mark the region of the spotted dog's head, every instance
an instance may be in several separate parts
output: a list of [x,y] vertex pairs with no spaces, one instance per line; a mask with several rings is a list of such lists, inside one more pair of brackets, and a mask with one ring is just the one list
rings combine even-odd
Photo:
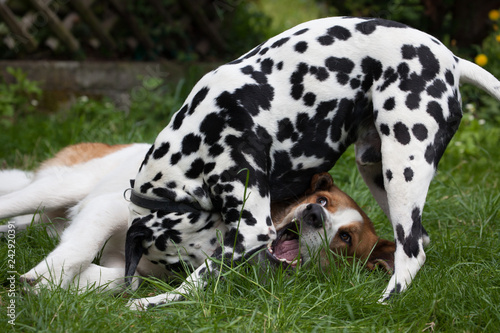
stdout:
[[268,245],[267,258],[273,262],[294,267],[299,264],[303,264],[310,260],[312,255],[319,252],[321,265],[328,265],[328,256],[326,246],[335,253],[343,253],[350,258],[355,257],[366,262],[366,268],[372,269],[379,264],[388,271],[392,271],[394,264],[395,243],[381,239],[376,234],[372,222],[352,198],[335,186],[331,177],[328,173],[322,173],[314,176],[309,190],[295,205],[288,205],[281,203],[275,203],[272,208],[277,234],[277,239]]

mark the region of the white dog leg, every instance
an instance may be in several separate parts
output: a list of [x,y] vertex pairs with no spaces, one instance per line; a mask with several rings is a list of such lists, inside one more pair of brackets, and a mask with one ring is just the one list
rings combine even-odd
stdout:
[[[76,207],[77,213],[70,225],[64,232],[61,238],[61,242],[39,265],[20,277],[29,283],[36,283],[40,285],[51,284],[65,288],[71,283],[76,275],[85,271],[110,237],[116,233],[125,230],[128,225],[128,213],[126,201],[121,197],[121,193],[110,193],[112,194],[101,195],[87,201]],[[121,275],[123,276],[123,269]]]

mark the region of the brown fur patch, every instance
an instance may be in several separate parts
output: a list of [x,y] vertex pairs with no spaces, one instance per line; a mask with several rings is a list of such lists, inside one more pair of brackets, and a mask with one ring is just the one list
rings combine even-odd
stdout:
[[70,166],[86,162],[96,158],[102,157],[129,146],[128,144],[120,145],[110,145],[102,143],[78,143],[80,144],[71,145],[66,147],[57,153],[53,158],[49,159],[42,163],[40,169],[52,166]]

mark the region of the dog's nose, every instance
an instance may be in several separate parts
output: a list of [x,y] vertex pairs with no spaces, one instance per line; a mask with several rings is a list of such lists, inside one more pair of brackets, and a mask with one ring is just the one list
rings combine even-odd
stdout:
[[308,204],[305,209],[303,213],[303,222],[304,222],[310,225],[315,228],[320,228],[323,226],[324,218],[323,209],[320,205],[316,204]]

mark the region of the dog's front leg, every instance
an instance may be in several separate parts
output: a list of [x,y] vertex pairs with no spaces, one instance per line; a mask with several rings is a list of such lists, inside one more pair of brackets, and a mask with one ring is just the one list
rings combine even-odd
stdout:
[[[41,262],[28,272],[21,276],[21,279],[32,285],[36,284],[36,289],[43,285],[57,286],[65,288],[69,286],[77,274],[84,272],[109,238],[116,233],[128,229],[128,213],[127,204],[123,199],[120,193],[111,193],[98,196],[90,200],[82,202],[79,207],[74,208],[74,216],[70,225],[63,233],[60,244]],[[92,277],[86,276],[85,279],[91,281],[99,281],[106,283],[98,276]],[[93,270],[96,274],[100,274],[97,270]]]
[[181,299],[192,290],[205,288],[206,284],[206,274],[207,266],[204,264],[196,269],[193,273],[189,275],[186,279],[181,285],[171,292],[166,293],[150,297],[129,300],[128,307],[132,310],[145,310],[151,307],[153,307],[170,302],[177,301]]

